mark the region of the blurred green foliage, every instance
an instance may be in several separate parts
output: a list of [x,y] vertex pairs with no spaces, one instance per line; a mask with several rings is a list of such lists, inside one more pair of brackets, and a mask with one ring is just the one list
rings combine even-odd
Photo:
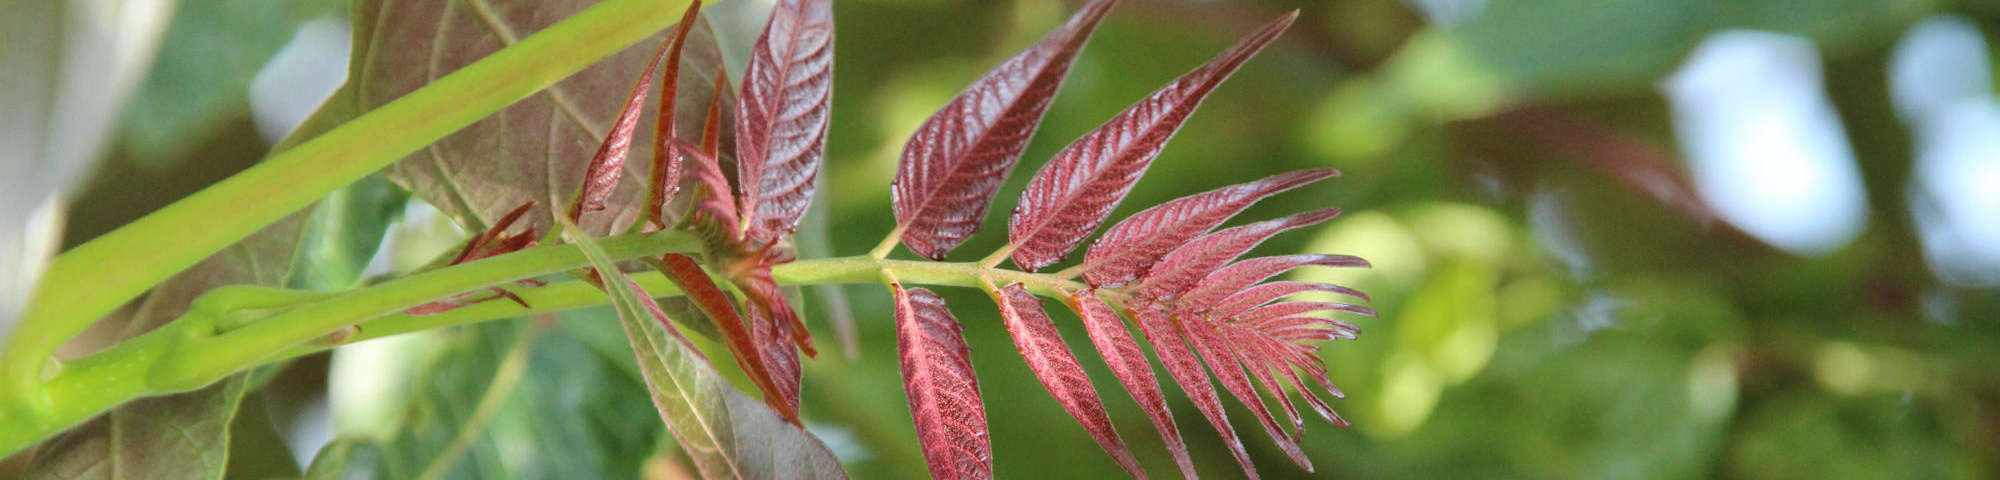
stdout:
[[[987,228],[952,258],[972,261],[1002,244],[1005,217],[1031,170],[1077,136],[1279,11],[1302,9],[1299,25],[1208,99],[1113,218],[1180,196],[1298,168],[1337,165],[1345,177],[1268,200],[1241,215],[1254,221],[1330,204],[1350,213],[1316,232],[1281,237],[1258,249],[1263,255],[1307,251],[1362,255],[1376,265],[1365,272],[1305,272],[1299,278],[1347,284],[1369,292],[1382,318],[1357,321],[1365,333],[1324,350],[1333,378],[1349,395],[1333,404],[1356,425],[1348,431],[1312,424],[1303,443],[1325,478],[1992,478],[2000,466],[2000,290],[1944,285],[1927,271],[1905,201],[1912,141],[1890,108],[1884,72],[1891,45],[1909,26],[1934,13],[1954,12],[1975,20],[1988,38],[2000,38],[2000,3],[1938,0],[1492,0],[1458,26],[1438,28],[1398,0],[1125,0],[1093,38],[988,219]],[[460,431],[510,350],[527,349],[526,372],[450,471],[450,478],[665,478],[692,471],[662,432],[611,313],[597,309],[419,334],[373,373],[405,384],[381,395],[391,420],[355,421],[334,404],[336,441],[306,470],[313,475],[373,471],[380,478],[411,478]],[[1658,83],[1706,36],[1724,28],[1804,34],[1821,50],[1828,90],[1864,175],[1872,217],[1861,239],[1823,258],[1795,257],[1621,182],[1576,140],[1613,135],[1666,160],[1662,171],[1684,176]],[[907,134],[959,89],[1063,19],[1073,6],[1055,1],[840,0],[832,133],[826,166],[827,250],[839,256],[867,251],[894,226],[885,186]],[[152,164],[207,170],[155,188],[191,190],[243,166],[214,160],[216,151],[253,156],[267,148],[252,134],[204,134],[202,128],[250,129],[241,90],[254,68],[204,63],[211,57],[262,64],[301,17],[274,3],[243,10],[182,1],[182,12],[105,172]],[[901,391],[887,291],[875,286],[849,286],[860,351],[851,362],[831,347],[805,365],[803,417],[858,478],[916,478],[926,474]],[[997,473],[1010,478],[1111,478],[1121,474],[1029,374],[983,294],[944,292],[963,324],[988,406]],[[317,248],[343,269],[305,278],[298,286],[330,289],[361,281],[356,258],[397,214],[382,207],[403,197],[372,178],[341,193],[359,229],[315,222]],[[1161,442],[1100,362],[1083,362],[1126,440],[1155,476],[1173,469]],[[1204,475],[1234,477],[1226,451],[1178,391],[1168,395]],[[73,223],[96,224],[157,208],[107,179],[81,197]],[[392,249],[449,243],[454,232],[425,223],[392,227]],[[1265,438],[1245,437],[1267,478],[1302,477]],[[1582,138],[1517,127],[1522,111],[1555,112]],[[284,444],[236,442],[231,455],[288,459]],[[1072,316],[1051,309],[1074,351],[1092,352]],[[317,391],[325,383],[286,376],[266,388]],[[819,302],[809,302],[816,337],[833,338]]]

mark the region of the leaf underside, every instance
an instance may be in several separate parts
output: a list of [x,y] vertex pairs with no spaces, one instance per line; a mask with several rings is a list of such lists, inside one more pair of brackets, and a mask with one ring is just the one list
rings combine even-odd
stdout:
[[1056,330],[1054,323],[1044,311],[1038,298],[1020,284],[1013,284],[992,293],[1000,308],[1002,318],[1019,352],[1043,385],[1125,471],[1136,478],[1146,478],[1145,473],[1116,432],[1087,376]]
[[1266,24],[1206,64],[1163,87],[1063,149],[1030,180],[1009,220],[1011,255],[1016,265],[1032,272],[1059,261],[1103,222],[1129,191],[1164,146],[1205,97],[1253,55],[1278,37],[1297,15],[1295,11]]
[[967,479],[992,479],[991,449],[985,414],[961,326],[945,307],[943,298],[923,288],[907,289],[892,283],[898,338],[898,350],[906,393],[920,445],[934,478]]
[[902,233],[901,240],[918,254],[936,261],[978,231],[998,189],[1010,173],[1048,109],[1075,59],[1092,32],[1117,0],[1096,0],[1075,13],[1066,24],[1047,34],[1042,40],[1000,65],[960,93],[916,130],[904,147],[895,180],[891,184],[892,204]]

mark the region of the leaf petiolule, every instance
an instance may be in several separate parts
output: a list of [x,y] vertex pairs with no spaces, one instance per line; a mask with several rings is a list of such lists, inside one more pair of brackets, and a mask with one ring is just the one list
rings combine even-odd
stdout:
[[1223,266],[1272,236],[1285,231],[1322,222],[1339,214],[1339,208],[1329,208],[1226,229],[1198,237],[1167,254],[1133,286],[1136,296],[1157,300],[1174,298],[1210,276]]
[[624,172],[624,163],[628,155],[632,139],[642,114],[647,92],[653,80],[654,72],[675,42],[663,42],[636,83],[620,111],[611,131],[606,136],[588,165],[584,182],[568,210],[568,217],[572,223],[579,222],[583,213],[604,210],[607,201],[617,186]]
[[1076,57],[1094,30],[1117,0],[1095,0],[1078,11],[1066,23],[1026,50],[1014,56],[965,89],[917,129],[905,145],[891,192],[902,241],[920,255],[936,261],[978,231],[1000,185],[1005,181],[1047,111]]
[[1284,272],[1306,266],[1345,267],[1370,267],[1369,263],[1361,258],[1345,255],[1317,254],[1296,254],[1290,255],[1255,258],[1234,263],[1211,272],[1191,289],[1179,297],[1178,303],[1185,306],[1206,306],[1223,297],[1246,291],[1247,287]]
[[970,353],[962,337],[962,327],[945,307],[942,298],[924,288],[904,289],[898,284],[890,284],[895,300],[895,312],[898,334],[898,349],[907,397],[921,447],[934,478],[969,479],[992,478],[991,448],[984,411],[970,359]]
[[1290,172],[1181,198],[1149,208],[1125,218],[1092,243],[1084,259],[1084,277],[1092,285],[1100,288],[1120,286],[1137,278],[1169,252],[1226,221],[1238,213],[1266,197],[1317,181],[1338,176],[1338,170],[1328,168]]
[[682,169],[681,164],[666,145],[675,137],[676,130],[675,119],[682,49],[689,33],[696,23],[702,2],[695,0],[690,3],[681,20],[677,25],[668,42],[665,70],[661,84],[660,104],[657,110],[653,141],[652,168],[648,184],[648,196],[644,219],[660,229],[668,226],[665,216],[665,203],[678,191]]
[[1068,295],[1069,304],[1085,324],[1089,338],[1114,375],[1152,421],[1185,478],[1193,479],[1196,475],[1191,458],[1143,351],[1133,338],[1116,312],[1092,292],[1079,292]]
[[1277,38],[1296,17],[1295,11],[1264,25],[1214,59],[1155,92],[1065,148],[1039,170],[1024,191],[1009,220],[1011,257],[1019,267],[1032,272],[1058,261],[1099,226],[1126,195],[1174,133],[1209,93],[1259,50]]
[[1089,381],[1088,377],[1065,344],[1037,298],[1020,284],[1016,283],[992,292],[1006,326],[1020,354],[1043,385],[1125,471],[1136,478],[1146,478],[1144,471],[1121,439],[1104,410],[1097,393]]
[[830,0],[780,0],[751,52],[748,68],[743,79],[736,120],[738,173],[742,237],[756,244],[766,244],[794,230],[811,200],[816,176],[820,169],[828,123],[828,111],[832,82],[833,22]]
[[1130,311],[1168,373],[1189,397],[1196,407],[1216,430],[1248,477],[1254,480],[1260,478],[1248,456],[1243,443],[1229,423],[1218,396],[1202,368],[1200,360],[1190,348],[1168,314],[1151,305],[1137,305]]

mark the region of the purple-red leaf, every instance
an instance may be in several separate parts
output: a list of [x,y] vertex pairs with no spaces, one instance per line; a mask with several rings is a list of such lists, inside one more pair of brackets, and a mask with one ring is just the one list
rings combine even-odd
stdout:
[[1192,479],[1196,476],[1188,451],[1142,349],[1132,337],[1117,313],[1092,292],[1078,292],[1070,295],[1070,306],[1081,318],[1094,345],[1115,376],[1153,422],[1185,478]]
[[641,117],[648,89],[653,81],[654,71],[668,52],[670,47],[679,43],[670,39],[662,44],[634,86],[619,114],[616,121],[589,163],[584,182],[568,211],[568,216],[572,222],[579,222],[583,213],[603,210],[608,199],[616,188],[624,171],[624,164],[631,145],[632,138]]
[[[776,320],[765,307],[752,304],[746,307],[752,336],[779,400],[785,404],[779,411],[797,412],[799,408],[802,373],[798,350],[792,342],[791,324]],[[786,420],[798,423],[795,417]]]
[[970,359],[970,353],[962,337],[962,327],[945,307],[943,299],[930,291],[920,288],[906,290],[892,283],[898,336],[898,349],[907,397],[919,441],[933,477],[943,479],[992,479],[991,449],[985,414]]
[[786,401],[783,392],[772,377],[755,332],[745,326],[742,316],[738,314],[734,300],[714,282],[693,258],[676,252],[662,255],[660,269],[716,326],[739,366],[763,394],[766,404],[788,421],[797,422],[796,402]]
[[1340,175],[1335,169],[1313,169],[1280,174],[1252,182],[1230,186],[1174,200],[1131,215],[1112,227],[1092,244],[1086,255],[1084,277],[1095,287],[1119,286],[1136,279],[1163,256],[1192,239],[1207,232],[1263,198],[1300,186]]
[[1179,304],[1189,306],[1206,306],[1218,299],[1241,292],[1251,285],[1293,269],[1306,266],[1347,267],[1369,267],[1369,263],[1360,258],[1346,255],[1316,254],[1298,254],[1291,255],[1255,258],[1235,263],[1210,273],[1191,289],[1181,296]]
[[1375,318],[1376,312],[1366,307],[1344,303],[1330,302],[1298,302],[1284,302],[1262,307],[1230,317],[1231,321],[1245,323],[1322,311],[1344,311]]
[[693,216],[689,220],[695,225],[718,230],[717,235],[732,239],[738,228],[736,207],[730,196],[729,182],[713,153],[676,140],[672,145],[676,150],[676,154],[685,157],[690,163],[688,173],[698,188],[694,197]]
[[1247,288],[1224,298],[1207,311],[1217,318],[1228,318],[1249,309],[1295,294],[1307,292],[1324,292],[1352,296],[1365,301],[1369,299],[1366,294],[1344,286],[1320,283],[1289,281],[1282,281],[1262,284]]
[[678,191],[681,174],[681,164],[666,145],[675,137],[676,127],[675,122],[682,48],[689,33],[696,24],[701,4],[701,0],[695,0],[690,3],[681,20],[670,37],[664,72],[653,140],[652,168],[648,184],[648,197],[644,220],[662,229],[668,225],[665,215],[665,203]]
[[1019,352],[1042,384],[1126,472],[1136,478],[1146,478],[1144,471],[1122,441],[1104,410],[1101,402],[1088,377],[1065,344],[1037,298],[1019,283],[992,292],[1008,330]]
[[832,87],[833,21],[830,0],[779,0],[752,51],[743,82],[736,120],[739,193],[745,239],[761,245],[792,232],[809,205],[821,163],[828,124],[828,109]]
[[1191,351],[1179,328],[1175,326],[1166,313],[1152,306],[1140,305],[1132,312],[1147,339],[1153,344],[1155,353],[1172,378],[1179,384],[1205,418],[1214,426],[1248,477],[1254,480],[1260,478],[1250,460],[1243,444],[1230,424],[1221,406],[1220,399],[1208,379],[1195,352]]
[[1339,214],[1339,208],[1329,208],[1231,228],[1201,236],[1172,251],[1155,264],[1135,286],[1133,290],[1137,296],[1156,300],[1173,298],[1209,277],[1220,268],[1270,237],[1288,230],[1322,222]]
[[1294,463],[1309,472],[1313,470],[1313,466],[1293,437],[1278,424],[1252,385],[1234,356],[1232,343],[1221,337],[1221,332],[1203,318],[1176,318],[1175,322],[1180,328],[1182,333],[1193,345],[1196,352],[1208,366],[1209,370],[1228,392],[1249,409],[1267,434]]
[[1064,25],[1046,35],[1041,41],[1010,59],[960,93],[916,130],[905,146],[891,192],[902,241],[921,256],[942,261],[947,252],[978,231],[997,190],[1006,179],[1042,119],[1074,60],[1094,29],[1117,0],[1096,0],[1082,8]]
[[1167,142],[1195,109],[1204,97],[1253,55],[1278,37],[1297,15],[1295,11],[1265,25],[1206,64],[1168,84],[1066,147],[1044,166],[1028,184],[1009,221],[1013,261],[1022,268],[1032,272],[1056,262],[1094,231],[1129,191]]

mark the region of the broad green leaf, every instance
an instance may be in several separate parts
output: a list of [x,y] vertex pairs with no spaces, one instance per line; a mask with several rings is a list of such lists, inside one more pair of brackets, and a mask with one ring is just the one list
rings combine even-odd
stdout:
[[605,274],[606,289],[618,313],[660,415],[676,439],[706,478],[847,478],[836,459],[823,443],[803,430],[782,420],[765,405],[739,392],[718,373],[701,352],[679,332],[646,293],[616,270],[615,263],[586,235],[577,235],[574,228],[567,229],[598,271]]
[[[662,38],[656,35],[436,143],[385,170],[387,178],[440,209],[469,231],[482,231],[502,214],[530,200],[541,202],[529,216],[538,230],[548,232],[551,206],[567,206],[586,173],[584,169],[613,122],[633,84]],[[356,5],[355,46],[346,87],[357,111],[373,109],[594,4],[587,0],[527,1],[513,0],[423,1],[377,0]],[[701,126],[721,57],[705,21],[691,32],[684,50],[676,123]],[[628,224],[641,212],[650,162],[627,162],[625,175],[606,209],[583,222],[595,232]],[[650,158],[651,128],[640,128],[629,157]],[[684,137],[698,142],[699,129],[683,129]]]

